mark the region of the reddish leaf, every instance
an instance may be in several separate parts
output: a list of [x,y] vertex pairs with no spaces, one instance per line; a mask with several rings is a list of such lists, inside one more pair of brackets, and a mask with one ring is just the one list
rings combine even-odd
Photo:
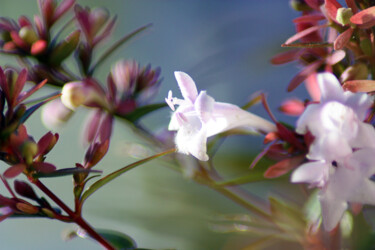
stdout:
[[319,25],[310,27],[299,32],[294,35],[288,39],[287,40],[285,43],[287,45],[292,43],[314,32],[320,29],[327,27],[327,24],[322,24],[324,25]]
[[351,17],[350,20],[351,22],[355,24],[360,25],[361,28],[369,28],[373,26],[375,21],[375,6],[368,8],[359,12]]
[[56,167],[52,164],[44,162],[34,162],[33,165],[35,169],[42,173],[50,173],[55,171],[56,169]]
[[6,178],[13,178],[17,176],[23,172],[26,168],[26,165],[22,163],[18,164],[17,164],[10,167],[4,172],[3,176]]
[[351,28],[349,28],[346,30],[338,36],[334,42],[334,48],[335,50],[339,50],[345,47],[348,42],[349,42],[354,30]]
[[304,155],[300,155],[294,157],[285,159],[275,164],[268,168],[264,175],[265,178],[276,178],[283,175],[287,173],[298,166],[304,161],[305,157]]
[[343,59],[344,59],[346,55],[345,51],[341,50],[338,50],[334,52],[326,58],[326,64],[329,65],[333,65],[339,62]]
[[294,77],[290,82],[288,86],[287,91],[290,92],[292,91],[302,83],[308,76],[312,74],[322,65],[322,61],[317,61],[307,66]]
[[27,79],[27,75],[28,73],[26,69],[23,69],[19,74],[15,84],[12,86],[13,88],[11,91],[11,96],[13,104],[12,104],[13,106],[17,104],[16,103],[17,98],[22,90],[24,86]]
[[43,137],[41,137],[37,144],[38,146],[38,151],[36,155],[44,155],[47,150],[49,147],[51,143],[51,142],[55,137],[51,132],[47,132]]
[[10,35],[14,43],[20,48],[25,49],[23,50],[27,50],[29,49],[29,45],[20,37],[16,31],[12,31],[11,30]]
[[338,23],[336,19],[337,11],[338,9],[342,7],[340,3],[339,3],[335,0],[325,0],[325,8],[327,12],[328,17],[335,22]]
[[294,50],[289,50],[285,52],[280,53],[275,56],[271,59],[271,63],[275,65],[278,65],[294,61],[295,60],[299,57],[301,51],[298,49],[292,49]]
[[348,8],[352,8],[351,9],[354,14],[358,12],[358,8],[355,2],[355,0],[345,0],[348,7]]
[[373,80],[350,80],[352,81],[347,81],[343,84],[343,88],[352,92],[371,92],[375,91],[375,81]]
[[320,6],[324,3],[324,0],[305,0],[306,3],[312,8],[316,10],[320,10]]
[[14,183],[14,187],[16,192],[20,195],[24,197],[29,198],[35,200],[39,199],[38,198],[38,197],[33,189],[27,182],[18,180],[15,180]]
[[55,10],[53,17],[53,22],[57,21],[62,15],[63,15],[74,5],[75,1],[76,0],[63,0]]
[[325,18],[324,15],[323,15],[319,13],[320,14],[313,14],[305,15],[298,17],[294,19],[293,20],[294,23],[305,22],[316,22],[322,20],[326,19]]

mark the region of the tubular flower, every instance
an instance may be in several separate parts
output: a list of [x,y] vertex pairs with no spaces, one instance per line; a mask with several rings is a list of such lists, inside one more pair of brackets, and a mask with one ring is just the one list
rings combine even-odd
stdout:
[[375,173],[375,168],[373,163],[375,159],[375,130],[371,125],[364,122],[367,110],[371,107],[371,98],[366,94],[344,92],[340,84],[333,74],[329,73],[318,74],[318,81],[321,94],[321,102],[317,104],[310,104],[297,122],[297,133],[304,134],[311,133],[315,138],[310,147],[307,157],[311,161],[302,165],[294,171],[291,177],[291,182],[298,183],[309,183],[311,187],[317,187],[321,189],[319,193],[324,228],[329,231],[334,229],[341,219],[350,202],[375,205],[375,183],[370,180],[371,176]]
[[[203,90],[199,93],[193,80],[190,76],[183,72],[175,72],[176,79],[184,99],[173,98],[170,90],[166,101],[173,112],[168,129],[177,131],[175,141],[178,151],[185,154],[190,154],[202,161],[206,161],[209,159],[206,147],[207,138],[225,131],[236,128],[246,129],[255,132],[262,132],[266,133],[277,130],[275,125],[260,117],[246,111],[235,105],[227,103],[217,102]],[[173,105],[180,105],[176,110]]]

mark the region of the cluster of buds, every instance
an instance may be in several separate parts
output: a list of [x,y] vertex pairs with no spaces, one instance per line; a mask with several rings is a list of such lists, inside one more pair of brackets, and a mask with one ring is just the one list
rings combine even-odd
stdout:
[[160,69],[151,69],[150,64],[146,67],[140,67],[135,61],[121,61],[116,63],[111,72],[107,78],[107,89],[105,89],[93,78],[86,78],[84,81],[70,82],[63,87],[61,100],[64,105],[72,110],[74,110],[82,105],[87,107],[98,108],[111,114],[123,117],[133,112],[137,109],[149,103],[157,92],[161,82],[159,78],[160,74]]

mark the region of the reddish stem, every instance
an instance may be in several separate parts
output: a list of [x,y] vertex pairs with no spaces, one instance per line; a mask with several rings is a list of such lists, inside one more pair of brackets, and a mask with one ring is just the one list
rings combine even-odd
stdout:
[[115,250],[116,249],[112,246],[100,235],[83,219],[81,215],[74,212],[62,201],[51,191],[41,182],[38,179],[33,181],[34,184],[50,198],[68,214],[74,222],[80,226],[83,229],[94,239],[104,247],[107,249],[111,249]]

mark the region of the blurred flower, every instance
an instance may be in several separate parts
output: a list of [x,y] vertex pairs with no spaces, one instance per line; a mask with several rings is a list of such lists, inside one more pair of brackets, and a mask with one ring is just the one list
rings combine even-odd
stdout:
[[303,134],[310,133],[314,136],[307,157],[311,161],[302,165],[294,171],[291,177],[291,182],[298,183],[304,182],[309,183],[311,187],[320,187],[319,199],[321,204],[324,228],[329,231],[335,228],[347,207],[347,202],[352,202],[364,204],[375,204],[375,184],[368,179],[375,173],[374,161],[375,145],[375,131],[372,125],[363,122],[372,103],[370,97],[366,94],[352,93],[348,91],[344,92],[337,78],[332,73],[320,73],[317,77],[321,95],[320,104],[309,104],[297,123],[296,133]]
[[[191,154],[200,160],[207,161],[209,158],[206,152],[206,146],[207,138],[225,131],[236,128],[245,128],[255,132],[269,132],[277,130],[275,125],[262,118],[248,112],[232,104],[217,102],[204,91],[198,92],[195,84],[192,78],[184,72],[174,72],[184,100],[172,97],[172,92],[170,91],[166,100],[171,109],[176,112],[173,112],[169,126],[169,130],[177,130],[175,142],[179,152],[187,154]],[[174,105],[179,105],[176,111]]]
[[[365,118],[366,114],[372,103],[370,98],[367,94],[353,93],[346,91],[345,93],[336,77],[330,73],[322,73],[318,75],[318,82],[321,94],[321,100],[320,104],[312,104],[308,105],[305,111],[298,120],[296,129],[297,133],[304,134],[308,131],[316,138],[310,147],[308,158],[316,160],[327,159],[334,160],[338,157],[342,157],[352,152],[352,148],[357,148],[367,146],[375,147],[375,136],[372,126],[362,122]],[[373,137],[373,140],[368,139]]]
[[160,76],[160,68],[153,69],[152,70],[150,64],[145,67],[140,67],[140,65],[134,61],[127,61],[123,60],[116,63],[112,69],[107,81],[109,90],[108,92],[109,98],[113,104],[115,113],[122,115],[124,115],[133,111],[140,106],[148,104],[156,94],[160,86],[161,81]]

